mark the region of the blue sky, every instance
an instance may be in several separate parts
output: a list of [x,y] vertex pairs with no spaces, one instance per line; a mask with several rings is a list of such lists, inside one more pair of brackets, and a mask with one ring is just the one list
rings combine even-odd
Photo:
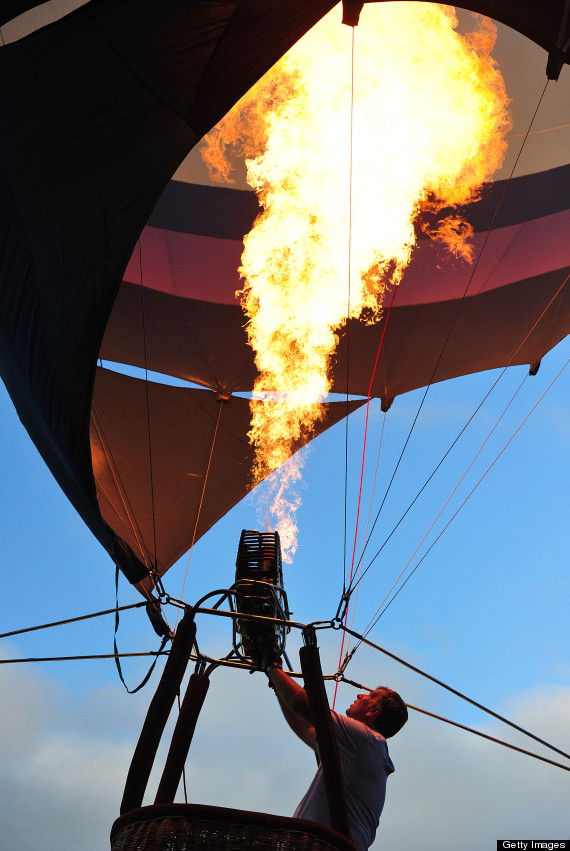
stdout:
[[[372,640],[570,752],[570,718],[568,476],[570,456],[569,369],[561,375],[371,633]],[[0,809],[6,848],[87,851],[108,847],[107,833],[117,812],[129,760],[157,677],[138,695],[128,696],[119,682],[113,660],[0,666]],[[568,838],[570,775],[413,713],[409,725],[389,747],[398,771],[390,781],[377,847],[407,851],[460,847],[469,851],[495,848],[496,838]],[[114,607],[114,566],[64,498],[20,424],[3,387],[0,393],[3,580],[2,632]],[[216,673],[189,762],[191,800],[291,814],[315,770],[313,758],[287,730],[262,676],[236,672]],[[314,441],[306,455],[299,520],[299,548],[294,564],[286,568],[285,583],[295,620],[308,621],[333,617],[342,588],[345,430],[342,423]],[[494,425],[527,370],[511,368],[361,583],[354,625],[363,630]],[[466,377],[431,387],[363,563],[376,552],[495,379],[495,372]],[[407,701],[535,751],[541,749],[376,652],[361,647],[346,675],[371,687],[383,682],[399,690]],[[193,548],[186,597],[192,603],[207,590],[232,583],[240,530],[260,525],[254,497],[235,508]],[[427,547],[506,443],[570,355],[570,343],[566,340],[544,358],[537,376],[529,377],[445,511]],[[2,640],[0,658],[113,652],[113,617]],[[517,75],[526,95],[515,102],[521,130],[543,84],[544,54],[502,31],[499,47],[512,81]],[[372,514],[376,513],[422,397],[419,391],[398,398],[387,415]],[[348,525],[350,545],[354,529],[364,416],[362,409],[349,419]],[[133,652],[157,649],[159,643],[142,610],[122,615],[118,647]],[[212,654],[227,652],[232,635],[226,620],[199,619],[200,643]],[[382,416],[372,404],[361,525],[365,524]],[[547,147],[550,166],[567,161],[567,144],[547,133],[529,140],[528,156]],[[339,633],[320,633],[324,668],[332,673],[338,661]],[[175,598],[181,591],[186,559],[166,575],[166,590]],[[148,667],[147,660],[126,660],[123,666],[129,685],[137,684]],[[567,123],[552,101],[545,104],[544,128]],[[351,703],[353,690],[340,686],[337,709]],[[120,603],[139,599],[121,579]],[[289,637],[290,657],[297,660],[298,635]],[[511,70],[513,55],[524,56],[522,71]]]
[[[567,473],[570,449],[569,376],[564,372],[370,635],[378,643],[567,751],[570,747],[567,721],[570,698],[568,599]],[[134,697],[123,692],[111,660],[3,666],[3,785],[9,786],[6,802],[30,789],[45,807],[46,788],[35,786],[50,765],[62,786],[49,794],[54,849],[65,837],[79,848],[105,848],[107,827],[114,819],[128,762],[153,685]],[[390,747],[397,766],[381,828],[384,847],[414,849],[418,838],[405,813],[412,808],[429,834],[428,848],[447,847],[449,831],[477,831],[464,848],[493,847],[492,839],[503,835],[567,837],[569,825],[563,802],[568,796],[568,774],[413,713],[408,729]],[[4,630],[114,606],[114,568],[58,490],[17,419],[4,391],[1,396],[5,605]],[[193,790],[194,800],[289,813],[312,772],[311,764],[285,727],[261,677],[232,673],[216,675],[190,764],[201,778]],[[304,621],[333,617],[342,584],[344,429],[341,425],[313,442],[306,461],[298,556],[284,578],[295,618]],[[465,439],[362,582],[354,628],[363,628],[466,468],[526,371],[519,367],[508,372]],[[495,377],[485,373],[432,387],[372,540],[377,549]],[[536,751],[541,749],[378,654],[361,647],[346,674],[372,687],[383,681],[400,690],[407,701]],[[240,528],[256,526],[256,506],[240,505],[194,548],[189,570],[189,601],[210,587],[231,583]],[[3,657],[112,652],[113,618],[106,618],[8,640],[2,644]],[[475,483],[570,354],[566,341],[545,358],[537,377],[529,378],[470,480]],[[419,392],[397,399],[387,417],[379,476],[385,486],[419,403]],[[123,614],[118,644],[125,652],[155,649],[158,643],[142,612]],[[349,427],[349,529],[353,527],[363,413],[352,415]],[[200,619],[201,642],[210,653],[227,652],[231,638],[227,622]],[[333,672],[339,648],[339,633],[320,634],[325,669]],[[488,819],[486,828],[473,823],[473,784],[482,777],[484,788],[477,787]],[[123,667],[129,684],[137,684],[148,663],[127,660]],[[165,587],[174,596],[179,595],[185,563],[168,574]],[[13,826],[16,847],[24,848],[37,827],[35,815],[23,833]],[[374,467],[380,412],[372,411],[369,444]],[[241,795],[237,795],[232,769],[247,755]],[[340,687],[337,709],[351,702],[352,689]],[[78,824],[66,820],[72,787]],[[124,603],[137,598],[122,580],[119,599]],[[15,765],[29,765],[27,774],[14,784]],[[290,783],[276,785],[275,772],[293,776]],[[289,640],[291,659],[296,660],[297,636]],[[62,780],[77,771],[82,782]],[[22,747],[12,754],[21,727]],[[275,768],[269,767],[267,753],[273,753]],[[376,506],[384,491],[377,483]]]

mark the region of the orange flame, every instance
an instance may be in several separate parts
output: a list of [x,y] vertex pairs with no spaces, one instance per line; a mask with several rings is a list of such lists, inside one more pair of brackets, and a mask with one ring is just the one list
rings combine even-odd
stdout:
[[[240,298],[249,320],[247,328],[259,372],[253,398],[272,399],[273,404],[252,405],[251,439],[256,447],[256,483],[285,462],[300,440],[310,435],[323,410],[319,404],[329,391],[329,368],[338,330],[349,317],[378,318],[386,286],[399,284],[415,244],[414,224],[421,212],[435,213],[475,199],[482,185],[502,163],[509,123],[504,83],[490,53],[496,36],[493,23],[481,18],[477,32],[463,38],[457,33],[454,9],[426,3],[366,4],[355,34],[354,87],[351,106],[351,30],[338,22],[338,12],[331,13],[303,38],[208,136],[205,156],[218,174],[228,175],[228,158],[240,151],[246,158],[247,180],[258,194],[263,210],[245,239],[240,272],[245,283]],[[282,504],[289,483],[300,478],[300,465],[291,458],[274,487],[271,512],[278,516],[285,558],[291,558],[297,544],[294,522],[286,529],[299,503],[295,496]],[[470,228],[455,212],[428,231],[457,255],[471,262]]]

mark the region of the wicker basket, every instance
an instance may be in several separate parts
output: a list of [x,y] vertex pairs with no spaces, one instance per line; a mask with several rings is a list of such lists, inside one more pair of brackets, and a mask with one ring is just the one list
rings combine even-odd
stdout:
[[165,804],[140,808],[120,817],[113,826],[111,834],[111,851],[199,851],[244,851],[249,848],[258,851],[355,851],[354,845],[345,837],[335,831],[309,821],[221,808],[196,805]]

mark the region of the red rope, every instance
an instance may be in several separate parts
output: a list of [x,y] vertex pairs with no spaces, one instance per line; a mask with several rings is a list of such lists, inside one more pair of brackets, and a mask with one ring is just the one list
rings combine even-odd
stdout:
[[[359,517],[361,502],[365,460],[370,401],[376,372],[382,347],[392,308],[398,287],[396,284],[393,288],[392,295],[378,347],[368,391],[366,409],[365,428],[364,433],[362,458],[356,519],[354,540],[350,574],[348,588],[351,586],[354,573],[354,568],[358,531]],[[344,629],[343,632],[337,670],[341,670],[340,669],[344,647],[345,635]],[[335,685],[332,708],[334,709],[338,687],[338,680]],[[347,606],[344,619],[344,627],[346,627],[348,615],[348,606]]]

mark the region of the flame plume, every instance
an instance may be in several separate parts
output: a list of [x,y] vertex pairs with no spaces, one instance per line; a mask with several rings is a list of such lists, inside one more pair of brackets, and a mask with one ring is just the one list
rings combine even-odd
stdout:
[[[502,163],[509,124],[505,86],[490,52],[496,36],[493,23],[480,17],[476,33],[461,37],[455,30],[457,22],[453,8],[424,3],[366,4],[355,37],[352,168],[351,163],[351,29],[341,25],[335,10],[302,39],[209,135],[206,149],[211,168],[228,177],[228,159],[240,152],[246,159],[248,181],[257,193],[263,210],[245,240],[240,271],[245,285],[239,296],[249,321],[247,329],[259,373],[253,398],[273,400],[263,405],[252,403],[253,422],[250,437],[256,448],[255,482],[286,462],[299,439],[309,435],[322,413],[320,403],[329,391],[329,369],[339,330],[349,317],[379,318],[386,287],[399,284],[415,243],[414,224],[421,212],[435,213],[475,199],[482,185]],[[300,466],[292,459],[284,467],[282,478],[274,482],[272,513],[277,515],[285,557],[290,559],[296,547],[296,529],[288,532],[283,525],[294,516],[299,499],[286,496],[290,482],[300,479]],[[455,213],[429,229],[430,236],[442,242],[454,254],[471,262],[468,225]],[[349,253],[349,214],[352,221]]]

